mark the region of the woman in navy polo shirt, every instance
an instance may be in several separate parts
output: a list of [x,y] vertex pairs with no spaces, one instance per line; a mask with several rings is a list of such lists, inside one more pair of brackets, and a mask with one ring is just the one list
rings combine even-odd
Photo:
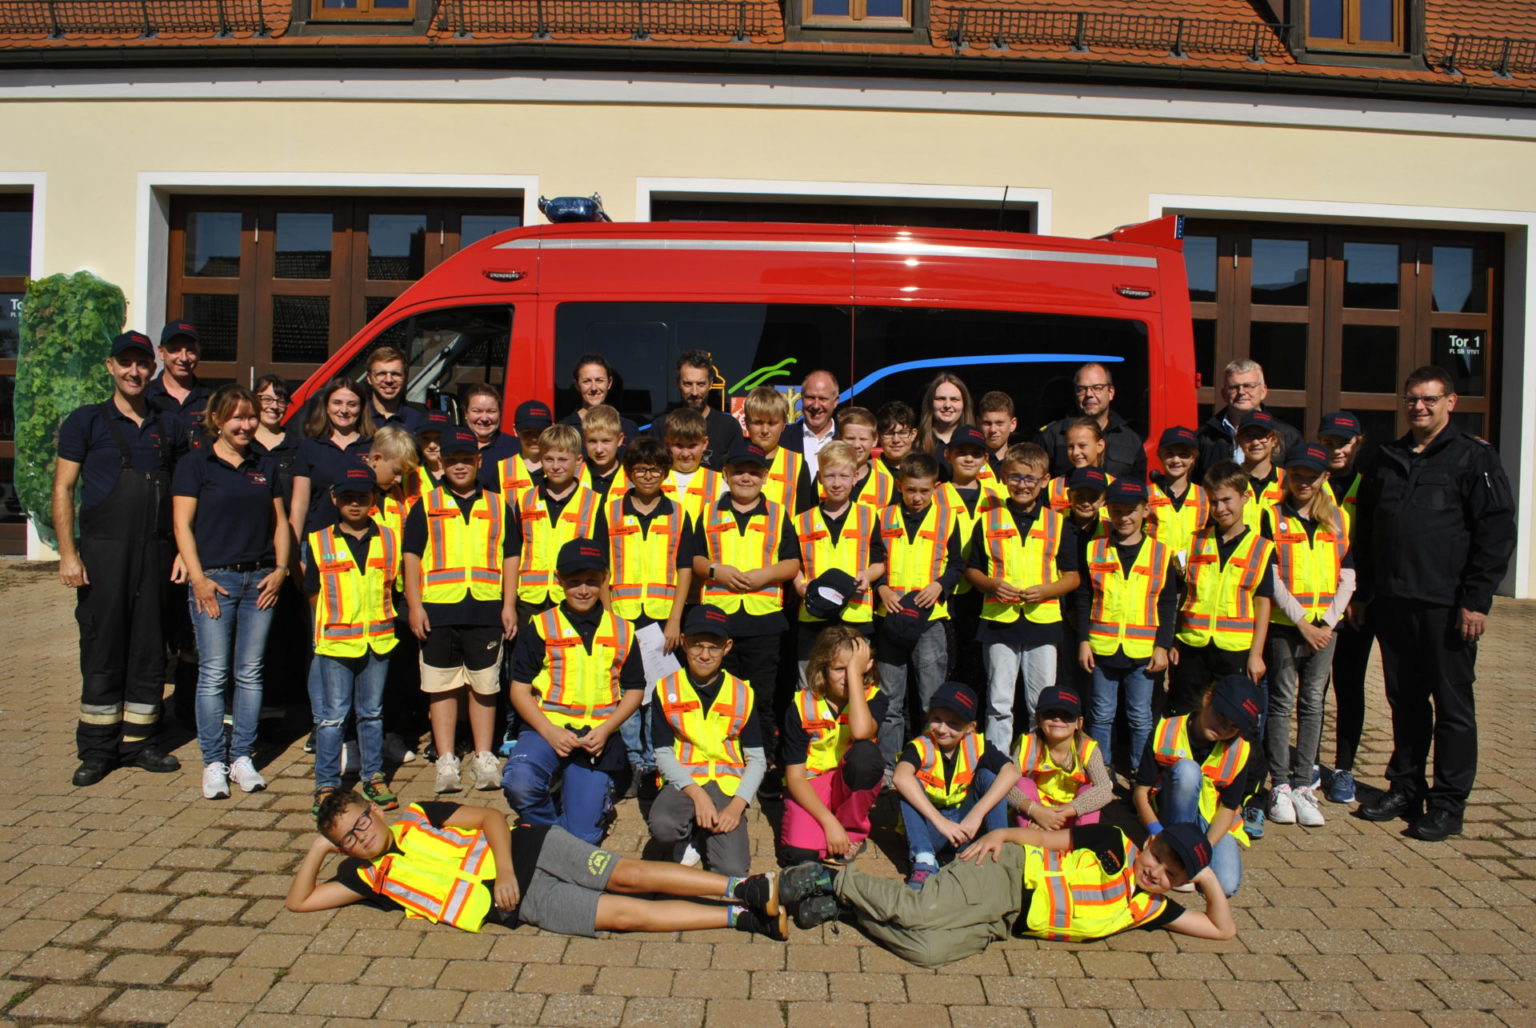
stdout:
[[484,488],[499,492],[499,466],[501,461],[519,451],[519,442],[517,437],[501,431],[502,411],[500,392],[496,387],[484,384],[473,384],[465,390],[462,397],[464,423],[475,435],[481,457],[480,485]]
[[[251,443],[258,424],[255,396],[243,386],[225,385],[216,390],[207,407],[206,426],[213,444],[194,451],[178,463],[173,480],[173,518],[180,560],[172,578],[189,582],[188,604],[200,656],[196,703],[197,734],[204,762],[203,795],[209,799],[227,797],[231,777],[246,793],[264,788],[266,782],[251,763],[262,699],[265,645],[275,605],[287,573],[291,540],[279,483],[269,461],[254,454]],[[234,669],[233,736],[227,744],[224,733],[225,687]]]
[[310,533],[336,523],[338,516],[330,497],[331,486],[342,478],[344,470],[367,456],[375,428],[369,408],[358,386],[341,378],[334,378],[324,386],[306,421],[295,464],[289,518],[295,539],[306,539]]

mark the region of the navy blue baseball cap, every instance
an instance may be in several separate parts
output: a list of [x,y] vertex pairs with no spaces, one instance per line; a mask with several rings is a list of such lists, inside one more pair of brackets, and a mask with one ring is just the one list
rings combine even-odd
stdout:
[[1159,838],[1163,839],[1185,870],[1187,878],[1191,880],[1209,866],[1212,854],[1212,848],[1205,832],[1192,823],[1166,824]]
[[970,446],[980,449],[985,453],[988,449],[984,436],[979,429],[971,425],[962,425],[955,429],[946,448],[948,450],[963,446]]
[[1318,432],[1318,437],[1333,436],[1345,439],[1356,438],[1364,433],[1358,418],[1355,414],[1345,411],[1338,411],[1323,414]]
[[771,462],[760,447],[742,437],[733,441],[729,450],[726,462],[726,466],[753,464],[766,468],[770,466]]
[[701,604],[692,608],[684,619],[683,632],[684,636],[701,635],[710,635],[725,639],[730,638],[728,616],[719,608],[710,604]]
[[878,627],[884,636],[899,647],[909,649],[914,646],[927,627],[932,611],[931,607],[918,607],[914,599],[916,593],[909,593],[902,598],[899,608],[896,612],[880,618]]
[[1242,415],[1237,426],[1238,435],[1251,428],[1257,428],[1267,432],[1278,432],[1278,423],[1274,416],[1267,411],[1260,409],[1254,409]]
[[168,323],[164,326],[160,338],[160,345],[165,346],[173,339],[177,337],[188,337],[194,345],[200,344],[200,338],[196,327],[188,321],[182,320],[177,320]]
[[425,419],[417,431],[418,438],[429,433],[444,433],[450,431],[453,427],[453,423],[447,412],[435,409],[425,411]]
[[553,423],[551,411],[547,404],[536,400],[529,400],[519,405],[516,409],[514,415],[514,426],[519,431],[549,428]]
[[1109,486],[1107,474],[1101,469],[1096,467],[1081,467],[1073,469],[1067,477],[1067,490],[1091,489],[1104,494]]
[[939,708],[950,710],[970,721],[978,721],[978,702],[974,692],[965,684],[954,681],[946,681],[934,693],[927,705],[930,711]]
[[1252,739],[1258,730],[1263,701],[1256,684],[1246,674],[1231,674],[1220,679],[1212,689],[1211,700],[1214,709],[1224,715],[1236,725],[1241,736]]
[[148,336],[143,333],[135,331],[128,331],[120,334],[113,339],[109,352],[111,357],[116,357],[128,350],[141,350],[152,359],[154,358],[154,345]]
[[608,567],[607,549],[590,539],[578,538],[565,543],[558,552],[556,563],[556,571],[561,574],[568,574],[583,570],[597,570],[606,571]]
[[1105,498],[1106,505],[1115,504],[1134,505],[1147,502],[1148,497],[1145,484],[1139,480],[1128,477],[1122,477],[1111,483],[1106,491]]
[[1328,471],[1328,453],[1319,444],[1308,444],[1303,447],[1288,451],[1283,465],[1288,469],[1305,468],[1320,473]]
[[845,570],[833,567],[808,582],[804,599],[805,609],[811,616],[825,620],[836,617],[857,592],[857,583],[855,578]]
[[459,453],[479,454],[478,440],[470,430],[460,427],[453,427],[444,431],[439,443],[440,452],[445,456],[450,454]]
[[1158,446],[1159,449],[1177,446],[1184,446],[1198,451],[1198,443],[1196,433],[1188,427],[1180,425],[1176,425],[1165,429],[1161,435]]
[[364,493],[374,493],[377,488],[377,480],[371,467],[364,463],[360,462],[345,467],[338,478],[331,484],[331,492],[334,497],[348,492]]
[[1042,690],[1035,702],[1035,711],[1037,716],[1048,712],[1057,711],[1064,713],[1074,719],[1082,717],[1081,699],[1076,690],[1061,686],[1051,686]]

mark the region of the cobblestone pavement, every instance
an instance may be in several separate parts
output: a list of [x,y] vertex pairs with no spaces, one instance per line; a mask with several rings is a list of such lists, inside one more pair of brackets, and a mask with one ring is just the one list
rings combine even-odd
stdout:
[[[1536,655],[1536,603],[1499,602],[1481,658],[1482,766],[1464,837],[1437,846],[1406,840],[1399,825],[1371,825],[1325,803],[1325,828],[1275,827],[1247,853],[1234,942],[1210,944],[1157,931],[1082,946],[1012,941],[936,973],[917,970],[875,947],[849,926],[796,933],[788,946],[727,931],[585,940],[493,927],[476,936],[360,907],[301,916],[282,909],[290,873],[310,837],[310,761],[297,740],[259,755],[269,790],[214,803],[200,799],[196,747],[183,731],[175,737],[185,770],[171,777],[123,770],[88,790],[72,788],[77,643],[70,598],[50,570],[9,566],[0,593],[8,628],[0,680],[0,753],[7,754],[0,811],[6,843],[0,869],[0,1018],[7,1023],[120,1023],[196,1025],[503,1023],[566,1025],[815,1025],[943,1028],[1044,1023],[1320,1023],[1536,1023],[1536,799],[1521,790],[1536,768],[1532,697],[1525,672]],[[1374,678],[1361,784],[1379,786],[1390,740],[1378,681]],[[610,846],[638,853],[645,832],[633,801],[624,803]],[[405,800],[430,798],[431,769],[419,760],[398,770],[394,781]],[[880,836],[861,864],[894,876],[900,842]],[[771,825],[755,810],[751,827],[758,867],[772,864]],[[501,807],[498,792],[465,798]]]

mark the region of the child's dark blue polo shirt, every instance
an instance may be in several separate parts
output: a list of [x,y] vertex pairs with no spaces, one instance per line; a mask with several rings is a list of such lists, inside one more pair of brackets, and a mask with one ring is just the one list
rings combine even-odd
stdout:
[[414,436],[426,423],[426,412],[410,404],[402,402],[398,410],[391,414],[385,414],[375,405],[371,411],[375,430],[385,427],[393,427],[401,429]]
[[118,443],[105,417],[112,417],[131,441],[130,452],[133,471],[152,473],[162,468],[161,448],[170,447],[168,466],[186,452],[184,422],[176,415],[150,409],[141,424],[136,425],[109,400],[110,415],[104,415],[103,404],[91,404],[78,408],[65,419],[58,431],[57,457],[81,464],[81,507],[91,508],[103,502],[115,486],[122,464]]
[[346,469],[357,465],[370,451],[371,441],[360,437],[342,449],[329,439],[304,438],[299,442],[298,455],[293,466],[293,478],[309,478],[311,491],[304,522],[305,535],[335,523],[339,518],[329,493],[333,484],[341,479]]
[[210,445],[191,454],[177,465],[172,486],[173,497],[194,497],[197,501],[193,524],[198,560],[204,569],[251,563],[272,563],[274,559],[274,520],[273,499],[282,495],[269,461],[251,452],[237,467],[228,463]]

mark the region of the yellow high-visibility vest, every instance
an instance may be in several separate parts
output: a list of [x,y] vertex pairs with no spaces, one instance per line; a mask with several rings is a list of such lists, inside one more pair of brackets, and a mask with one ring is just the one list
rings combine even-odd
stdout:
[[[808,583],[831,569],[839,569],[855,577],[871,565],[870,550],[878,515],[873,507],[851,502],[845,514],[845,522],[837,540],[833,541],[821,507],[817,506],[796,517],[796,531],[800,546],[803,573]],[[841,620],[846,623],[869,623],[873,617],[872,590],[851,596],[841,614]],[[798,617],[801,623],[818,623],[824,619],[813,617],[802,603]]]
[[787,513],[796,513],[797,488],[800,475],[805,465],[803,454],[779,445],[774,451],[763,488],[763,496],[776,503]]
[[[763,569],[778,563],[778,552],[784,526],[782,509],[771,501],[763,500],[761,509],[749,517],[745,528],[739,528],[736,513],[727,501],[723,510],[718,504],[709,506],[703,523],[708,563],[729,565],[743,571]],[[782,591],[778,584],[769,584],[750,592],[736,592],[712,580],[702,585],[702,602],[715,605],[728,615],[743,611],[750,615],[772,614],[782,609]]]
[[[914,536],[909,540],[907,513],[902,503],[893,503],[882,512],[880,533],[887,552],[886,571],[887,585],[898,595],[920,591],[940,579],[944,572],[948,554],[948,543],[955,526],[954,511],[940,502],[931,503],[919,517],[919,527]],[[948,619],[947,601],[941,598],[932,605],[929,621]]]
[[986,747],[984,737],[973,731],[963,737],[956,753],[953,774],[947,783],[944,778],[943,755],[930,736],[926,733],[913,741],[920,761],[915,777],[937,809],[953,809],[965,802]]
[[1176,509],[1170,495],[1160,483],[1154,481],[1149,484],[1147,532],[1167,546],[1172,555],[1187,554],[1194,533],[1209,523],[1209,499],[1204,487],[1191,482],[1184,496],[1182,504]]
[[502,598],[502,571],[505,534],[504,503],[500,494],[483,489],[472,506],[467,524],[454,497],[440,487],[432,490],[423,498],[428,530],[428,545],[421,559],[423,603],[446,604],[460,602],[467,594],[477,600],[499,602]]
[[621,496],[609,501],[607,508],[607,527],[610,561],[610,592],[615,613],[630,621],[643,615],[664,622],[671,614],[676,595],[677,573],[676,560],[684,528],[683,519],[674,503],[669,513],[657,513],[646,526],[639,516],[624,511],[625,499]]
[[392,596],[402,563],[397,534],[391,527],[381,525],[369,541],[365,568],[359,568],[350,547],[336,525],[309,534],[308,545],[318,573],[320,586],[314,613],[314,653],[334,657],[359,657],[370,651],[379,654],[391,652],[398,643],[394,628],[395,608]]
[[518,453],[499,461],[497,469],[499,486],[503,495],[509,497],[519,497],[527,490],[533,488],[536,484],[522,454]]
[[469,932],[478,932],[492,908],[491,894],[485,883],[494,881],[496,874],[495,858],[481,831],[449,827],[434,827],[419,806],[412,803],[390,829],[397,849],[356,870],[362,881],[375,893],[391,899],[404,909],[407,917],[446,923]]
[[[1280,506],[1271,513],[1277,573],[1281,582],[1303,608],[1309,621],[1320,621],[1334,601],[1344,560],[1349,546],[1346,533],[1337,526],[1316,525],[1311,537],[1299,518],[1286,514]],[[1294,624],[1276,603],[1271,606],[1271,622],[1283,625]]]
[[523,534],[523,547],[518,579],[518,599],[531,604],[562,602],[565,594],[558,580],[555,567],[559,551],[566,543],[578,538],[591,538],[599,503],[598,494],[578,484],[561,509],[558,519],[551,523],[549,505],[538,488],[527,489],[520,496],[518,508]]
[[[1220,798],[1220,791],[1232,783],[1247,764],[1251,750],[1251,744],[1240,736],[1232,739],[1217,741],[1201,765],[1202,777],[1199,809],[1207,824],[1214,822]],[[1198,715],[1187,714],[1160,720],[1153,732],[1155,760],[1168,768],[1184,759],[1194,759],[1189,739],[1190,720]],[[1229,833],[1241,844],[1247,846],[1250,842],[1241,818],[1236,818]]]
[[1064,806],[1072,803],[1083,786],[1089,783],[1088,766],[1090,757],[1098,747],[1096,741],[1084,733],[1080,733],[1079,748],[1074,752],[1075,765],[1066,768],[1058,766],[1051,756],[1049,746],[1042,743],[1035,731],[1028,731],[1021,734],[1015,746],[1015,760],[1024,776],[1033,778],[1037,785],[1040,802],[1052,806]]
[[557,606],[540,613],[534,622],[545,645],[545,662],[531,685],[539,695],[540,709],[554,724],[574,730],[597,727],[614,714],[621,698],[620,674],[634,641],[633,629],[628,622],[607,611],[603,612],[589,651],[561,608]]
[[[841,712],[834,712],[830,703],[809,688],[797,690],[795,709],[809,740],[805,764],[808,775],[814,776],[838,768],[853,742],[846,704]],[[865,691],[866,702],[871,704],[879,692],[878,685],[869,685]]]
[[681,485],[682,477],[675,469],[669,473],[662,483],[661,490],[683,513],[691,522],[699,524],[706,510],[714,506],[727,492],[722,476],[717,472],[701,465],[694,473],[690,482],[685,488]]
[[[1056,581],[1056,557],[1063,535],[1063,518],[1042,503],[1026,538],[1022,538],[1011,511],[1006,505],[990,508],[984,521],[984,542],[987,548],[990,576],[1023,589]],[[1022,616],[1036,624],[1052,624],[1063,621],[1058,599],[1047,599],[1037,603],[1005,602],[989,595],[983,603],[982,618],[1000,623],[1013,623]]]
[[1192,541],[1186,566],[1186,596],[1180,612],[1177,640],[1188,646],[1204,646],[1213,642],[1221,649],[1236,653],[1250,649],[1255,625],[1254,597],[1273,552],[1273,544],[1251,529],[1239,542],[1231,557],[1222,566],[1218,546],[1218,529],[1213,526],[1197,532]]
[[726,796],[735,797],[746,766],[746,758],[740,739],[753,709],[753,696],[747,682],[724,672],[720,691],[711,709],[706,712],[686,670],[679,670],[658,682],[656,690],[665,717],[674,732],[674,754],[695,783],[702,786],[714,781]]
[[1167,898],[1136,890],[1134,869],[1138,850],[1121,831],[1122,852],[1117,867],[1105,868],[1096,852],[1088,849],[1057,851],[1025,845],[1024,887],[1031,901],[1025,915],[1025,935],[1048,940],[1076,942],[1104,938],[1143,924],[1161,914]]
[[1159,628],[1157,602],[1170,570],[1171,551],[1162,543],[1144,535],[1129,574],[1124,571],[1118,553],[1108,537],[1100,537],[1088,547],[1086,572],[1092,581],[1093,597],[1090,614],[1089,639],[1092,651],[1100,656],[1110,656],[1121,648],[1129,659],[1144,660],[1152,657]]

